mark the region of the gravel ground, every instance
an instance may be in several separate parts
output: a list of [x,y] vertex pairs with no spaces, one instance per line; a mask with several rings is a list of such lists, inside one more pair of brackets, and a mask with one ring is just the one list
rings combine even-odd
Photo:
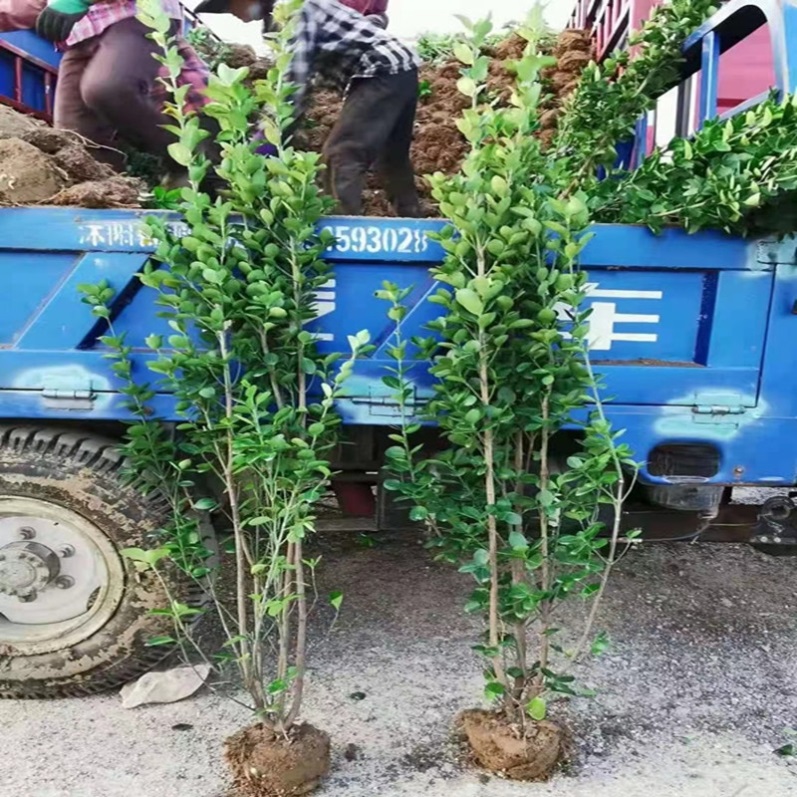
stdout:
[[[332,534],[327,538],[322,589],[344,589],[344,609],[336,626],[311,654],[314,664],[305,717],[332,734],[335,770],[319,794],[323,797],[610,797],[797,797],[797,764],[773,752],[789,741],[789,730],[797,727],[797,581],[794,576],[797,560],[768,558],[742,547],[697,545],[652,546],[630,554],[620,563],[601,618],[613,641],[609,653],[582,666],[580,680],[599,689],[595,700],[577,699],[567,710],[579,753],[568,769],[546,785],[513,784],[463,768],[448,735],[453,715],[477,702],[481,687],[478,663],[470,651],[476,627],[460,610],[470,583],[451,569],[432,563],[412,534],[380,535],[374,548],[358,547],[355,534]],[[247,721],[246,714],[225,698],[206,692],[179,704],[123,710],[117,696],[45,702],[0,702],[0,760],[5,761],[0,786],[1,797],[223,797],[226,778],[220,755],[220,741]]]

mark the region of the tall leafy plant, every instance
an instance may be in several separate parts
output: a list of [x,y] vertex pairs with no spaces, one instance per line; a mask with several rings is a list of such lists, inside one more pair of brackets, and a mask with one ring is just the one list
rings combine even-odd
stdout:
[[[197,116],[184,110],[185,89],[178,80],[183,61],[168,35],[169,23],[152,0],[140,2],[140,15],[163,50],[173,102],[168,107],[176,140],[169,148],[171,157],[189,170],[190,186],[182,190],[178,208],[185,228],[176,231],[168,217],[151,217],[147,224],[158,249],[139,280],[153,293],[168,333],[147,336],[147,366],[158,381],[142,385],[141,364],[130,341],[111,327],[106,338],[117,374],[126,380],[128,401],[141,420],[129,429],[125,451],[134,472],[169,499],[173,520],[155,549],[126,551],[143,569],[179,568],[189,577],[207,581],[212,559],[202,540],[201,513],[216,511],[230,533],[225,552],[233,556],[234,598],[229,603],[208,584],[226,640],[221,651],[209,657],[196,639],[189,621],[197,610],[175,602],[156,611],[172,619],[175,633],[151,644],[180,643],[188,653],[199,653],[216,667],[235,666],[248,696],[246,704],[275,739],[297,740],[307,666],[308,620],[317,561],[308,553],[307,542],[315,527],[315,508],[330,474],[329,452],[335,443],[340,420],[332,408],[358,354],[368,343],[366,331],[352,338],[348,357],[321,356],[306,325],[314,316],[314,292],[329,279],[329,267],[321,257],[332,237],[317,231],[317,223],[330,206],[318,190],[319,157],[295,150],[284,136],[292,120],[292,87],[283,79],[290,54],[286,50],[298,1],[284,4],[281,30],[274,38],[275,65],[253,91],[244,86],[247,70],[220,66],[209,84],[207,113],[220,123],[221,162],[213,166],[202,154],[203,131]],[[276,778],[279,761],[255,765],[240,759],[245,743],[233,753],[241,783],[257,794],[292,792]],[[151,412],[161,392],[173,395],[181,421],[172,435]],[[254,151],[249,121],[256,109],[266,110],[261,128],[277,154],[267,158]],[[83,287],[97,315],[110,320],[113,290],[104,285]],[[221,183],[221,197],[213,200],[199,189],[210,173]],[[335,593],[330,599],[337,609],[343,597]]]
[[[387,284],[381,293],[399,326],[391,353],[397,365],[386,383],[395,390],[406,421],[387,454],[394,477],[385,485],[413,501],[412,517],[430,525],[440,557],[458,563],[477,582],[466,609],[484,616],[485,634],[477,649],[485,661],[485,693],[504,720],[526,734],[546,717],[551,696],[574,693],[566,660],[603,641],[593,636],[592,624],[620,539],[620,511],[627,487],[626,470],[635,467],[603,415],[588,355],[588,312],[582,308],[588,276],[578,268],[579,255],[589,239],[587,198],[577,190],[565,195],[559,189],[561,172],[542,151],[536,134],[542,91],[541,73],[553,60],[539,52],[540,19],[534,14],[518,32],[528,42],[522,58],[511,64],[517,80],[510,107],[496,107],[486,99],[489,60],[481,51],[491,23],[467,23],[469,39],[454,50],[464,67],[457,88],[472,101],[458,125],[472,147],[458,176],[432,176],[433,193],[450,224],[439,238],[446,259],[431,271],[440,288],[430,299],[442,308],[428,339],[409,341],[402,337],[405,292]],[[426,415],[438,422],[446,447],[432,456],[413,442],[417,419],[410,418],[406,363],[412,351],[431,360],[437,382]],[[563,634],[555,614],[560,604],[570,598],[594,601],[578,640]],[[556,447],[570,426],[576,426],[579,435]],[[488,754],[475,750],[484,764]],[[513,770],[503,762],[493,768]],[[607,519],[610,535],[602,536]]]

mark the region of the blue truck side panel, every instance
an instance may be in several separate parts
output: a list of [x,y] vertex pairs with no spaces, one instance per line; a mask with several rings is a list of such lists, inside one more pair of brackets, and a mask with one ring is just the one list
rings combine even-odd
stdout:
[[[797,326],[797,260],[794,239],[779,243],[745,241],[711,232],[690,236],[676,229],[657,237],[640,227],[601,225],[585,250],[582,265],[590,272],[591,340],[593,361],[604,382],[603,394],[611,419],[642,460],[661,443],[705,442],[714,445],[721,455],[717,481],[793,485],[797,468],[797,380],[793,342]],[[136,347],[135,370],[139,378],[150,381],[144,337],[165,330],[148,289],[141,288],[136,277],[154,247],[141,228],[144,212],[54,209],[4,209],[0,215],[0,289],[7,304],[0,318],[0,418],[122,420],[129,418],[99,338],[105,329],[82,301],[77,285],[107,279],[115,290],[114,327]],[[424,334],[425,324],[439,313],[439,307],[424,300],[436,289],[428,268],[442,258],[442,250],[426,234],[440,230],[444,222],[425,220],[330,218],[323,223],[335,233],[338,243],[326,254],[334,266],[334,277],[317,296],[318,317],[312,325],[323,351],[345,351],[347,336],[369,328],[376,350],[358,363],[339,408],[348,425],[392,425],[398,423],[398,409],[382,379],[391,363],[385,352],[397,330],[374,293],[387,280],[412,289],[402,336]],[[413,366],[414,400],[418,408],[430,397],[434,385],[424,362]],[[172,397],[160,393],[153,408],[162,418],[175,419]],[[660,481],[643,470],[646,482]]]
[[[797,481],[797,366],[793,343],[797,329],[797,242],[746,241],[710,231],[691,236],[674,229],[656,237],[640,226],[602,225],[583,253],[582,266],[590,272],[590,343],[608,414],[642,462],[661,444],[707,443],[720,454],[714,482],[792,485]],[[105,329],[81,300],[77,285],[107,279],[116,291],[114,326],[134,347],[135,376],[151,382],[145,336],[167,330],[148,291],[141,288],[136,277],[154,247],[140,226],[145,212],[7,208],[0,211],[0,290],[6,301],[0,317],[0,419],[128,420],[129,416],[99,337]],[[386,280],[411,289],[402,336],[419,335],[439,310],[425,299],[436,289],[428,268],[442,259],[442,250],[427,234],[439,231],[444,221],[331,218],[323,223],[335,233],[336,245],[326,254],[334,267],[333,279],[317,294],[317,318],[311,326],[323,351],[345,351],[347,336],[367,327],[376,346],[372,355],[359,361],[338,408],[348,425],[392,425],[398,422],[398,407],[382,381],[390,362],[386,352],[397,330],[374,293]],[[797,90],[797,0],[732,0],[686,42],[686,75],[700,71],[702,117],[711,116],[716,108],[718,56],[764,23],[769,23],[776,68],[776,88],[785,93]],[[414,407],[421,408],[434,390],[427,363],[413,364]],[[156,415],[175,420],[174,400],[163,392],[152,403]],[[637,146],[624,155],[633,164],[642,154],[646,120],[641,120]],[[641,475],[647,483],[665,482],[644,468]],[[0,58],[0,95],[6,74]],[[47,53],[37,54],[48,67]]]

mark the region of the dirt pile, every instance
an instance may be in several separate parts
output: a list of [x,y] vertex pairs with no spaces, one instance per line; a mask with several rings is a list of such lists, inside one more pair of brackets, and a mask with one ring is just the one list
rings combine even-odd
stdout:
[[0,204],[33,204],[46,200],[60,191],[64,184],[61,172],[34,146],[21,139],[14,137],[0,140]]
[[[438,64],[425,64],[420,71],[421,88],[412,153],[419,191],[423,199],[425,216],[438,215],[427,184],[422,176],[438,171],[449,174],[457,171],[469,147],[457,127],[457,120],[470,101],[456,89],[461,67],[458,61],[452,59]],[[541,137],[548,143],[553,136],[562,104],[576,86],[581,72],[592,56],[592,41],[587,31],[563,31],[552,44],[551,52],[557,59],[557,65],[542,74],[549,91],[541,119]],[[316,91],[313,95],[301,144],[309,149],[320,152],[329,133],[338,118],[342,101],[338,95],[327,91]],[[493,95],[507,101],[515,78],[505,62],[521,58],[526,42],[517,35],[512,35],[488,52],[492,59],[489,69],[488,87]],[[371,178],[365,197],[366,211],[369,215],[381,216],[392,215],[386,198],[377,180]]]
[[0,205],[64,205],[95,209],[139,206],[139,195],[144,189],[143,183],[136,179],[116,174],[112,168],[96,160],[82,139],[70,132],[50,128],[38,121],[0,105]]
[[249,73],[244,83],[249,85],[256,80],[264,79],[273,64],[271,59],[264,57],[259,57],[251,46],[238,44],[225,44],[222,51],[218,54],[207,52],[203,47],[197,47],[197,52],[212,69],[216,68],[218,62],[222,62],[229,67],[235,69],[249,67]]
[[548,70],[545,75],[551,91],[546,105],[546,109],[540,120],[542,130],[540,134],[544,143],[549,144],[555,134],[559,116],[564,102],[572,93],[576,87],[583,71],[594,55],[593,42],[588,32],[579,30],[566,30],[559,35],[552,52],[557,61],[556,66]]

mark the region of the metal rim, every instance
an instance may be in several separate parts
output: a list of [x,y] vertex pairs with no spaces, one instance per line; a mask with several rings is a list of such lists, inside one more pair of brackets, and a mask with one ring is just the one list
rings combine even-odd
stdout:
[[124,594],[125,573],[122,561],[113,543],[98,527],[79,514],[63,506],[32,498],[0,495],[0,554],[4,553],[7,566],[0,596],[0,641],[9,645],[15,654],[33,655],[71,648],[94,634],[105,625],[115,612]]

